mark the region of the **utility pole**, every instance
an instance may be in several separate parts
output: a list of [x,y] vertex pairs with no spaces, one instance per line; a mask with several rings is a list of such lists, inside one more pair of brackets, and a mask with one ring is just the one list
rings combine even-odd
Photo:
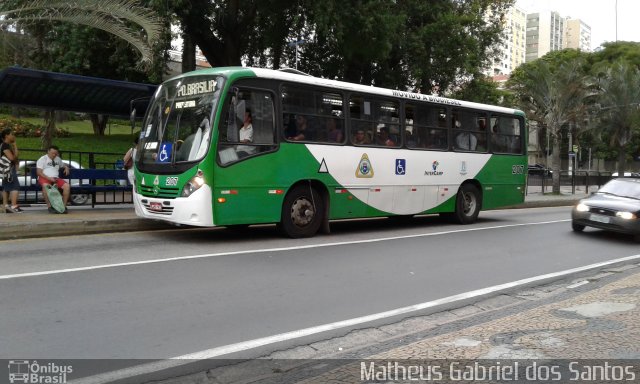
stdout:
[[300,39],[300,40],[288,42],[288,46],[294,46],[295,48],[296,57],[295,64],[295,68],[297,71],[298,67],[298,58],[299,54],[298,50],[298,46],[305,43],[305,41],[304,39]]
[[[568,134],[568,144],[569,142],[568,149],[568,173],[570,177],[572,174],[573,169],[572,164],[572,155],[571,157],[572,151],[572,135],[571,131],[569,130]],[[571,125],[570,124],[569,129],[570,129]]]

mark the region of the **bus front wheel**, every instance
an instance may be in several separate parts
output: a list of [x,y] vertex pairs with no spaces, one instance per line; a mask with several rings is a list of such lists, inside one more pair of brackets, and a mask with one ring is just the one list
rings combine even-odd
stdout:
[[279,227],[284,234],[292,238],[297,238],[310,237],[316,234],[322,223],[324,209],[323,205],[323,201],[320,195],[315,189],[310,186],[299,185],[295,187],[289,192],[285,198],[282,209],[281,221]]
[[481,206],[481,201],[479,189],[471,184],[463,184],[458,192],[456,199],[456,207],[454,217],[457,222],[461,224],[471,224],[475,222],[478,216]]

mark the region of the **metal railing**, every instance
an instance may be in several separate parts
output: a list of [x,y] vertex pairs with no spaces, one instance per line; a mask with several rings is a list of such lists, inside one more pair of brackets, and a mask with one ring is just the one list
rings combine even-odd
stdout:
[[[77,168],[77,167],[94,169],[123,169],[122,153],[71,151],[60,150],[60,157],[72,167]],[[35,162],[46,153],[39,149],[20,148],[20,168],[18,171],[18,177],[21,186],[37,185],[37,181],[31,179],[31,169],[35,166]],[[111,204],[132,203],[132,196],[130,192],[120,191],[111,191],[97,193],[93,198],[96,204]],[[40,188],[29,188],[32,190],[20,190],[19,199],[21,203],[40,203],[44,202]],[[126,181],[120,180],[113,180],[112,183],[117,184],[126,183]],[[88,183],[87,180],[78,181],[80,183]],[[108,186],[109,181],[101,182]],[[73,197],[69,200],[73,203],[74,199]],[[75,201],[80,201],[83,199],[79,199]],[[72,186],[74,182],[72,179]]]
[[[587,194],[598,189],[612,178],[612,172],[604,171],[590,171],[578,170],[576,171],[560,170],[560,185],[563,191],[570,191],[571,194]],[[551,193],[553,185],[552,174],[544,175],[539,175],[528,175],[527,180],[527,193]]]

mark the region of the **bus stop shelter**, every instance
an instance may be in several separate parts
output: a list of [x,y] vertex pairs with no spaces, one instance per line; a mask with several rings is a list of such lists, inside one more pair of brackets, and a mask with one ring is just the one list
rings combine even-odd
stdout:
[[[137,111],[144,111],[157,86],[153,85],[60,73],[36,70],[17,67],[10,67],[0,71],[0,104],[75,112],[116,116],[129,116],[133,102]],[[137,115],[142,116],[143,112]]]

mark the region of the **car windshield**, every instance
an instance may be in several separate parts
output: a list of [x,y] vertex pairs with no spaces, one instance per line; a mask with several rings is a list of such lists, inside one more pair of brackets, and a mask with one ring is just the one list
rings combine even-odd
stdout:
[[223,84],[223,78],[208,76],[193,76],[168,82],[162,85],[157,91],[144,124],[140,139],[140,149],[137,154],[137,160],[143,163],[170,164],[195,161],[202,159],[207,153],[212,132],[211,125],[213,115]]
[[602,193],[624,197],[636,199],[640,199],[640,181],[634,180],[627,180],[615,179],[610,181],[601,188],[597,193]]

